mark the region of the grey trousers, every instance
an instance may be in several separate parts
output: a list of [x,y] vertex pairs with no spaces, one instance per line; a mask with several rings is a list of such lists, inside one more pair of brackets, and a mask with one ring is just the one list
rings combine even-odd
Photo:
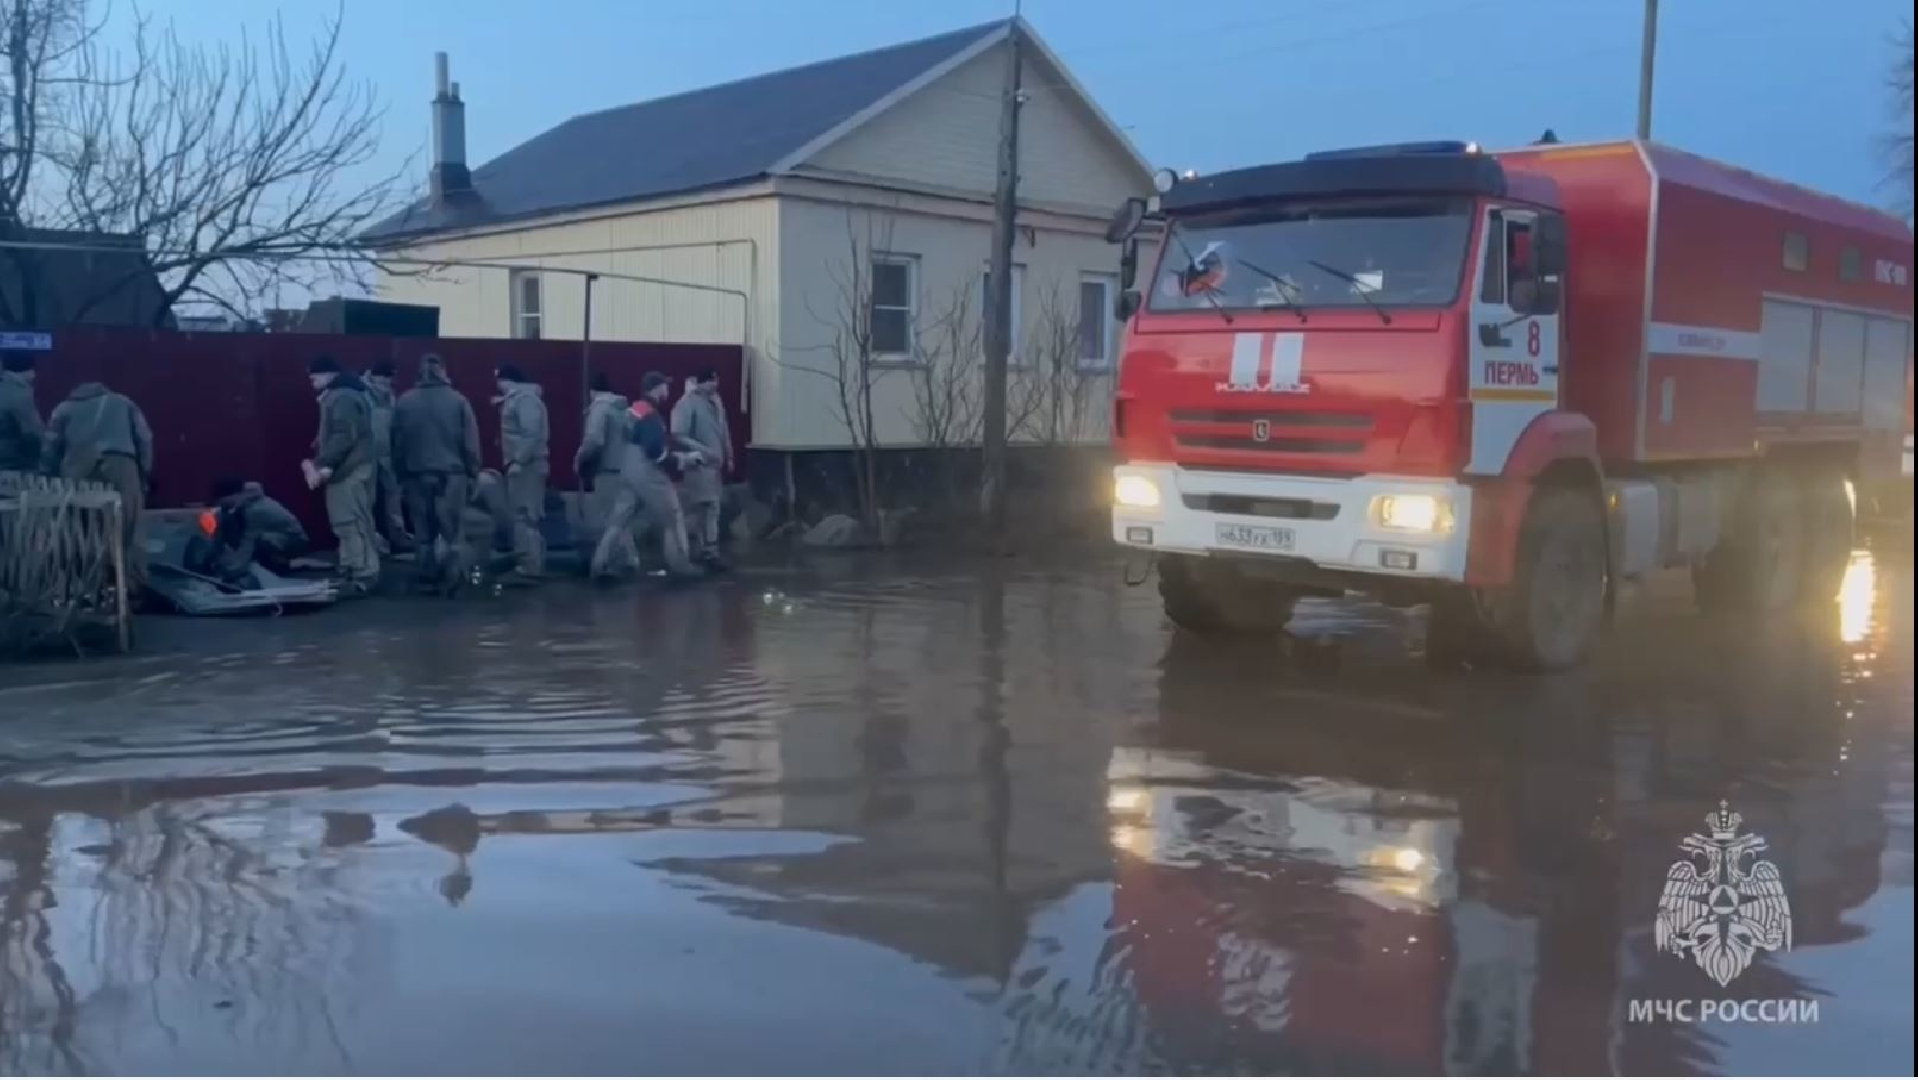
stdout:
[[91,478],[109,486],[119,494],[122,507],[122,530],[121,541],[129,596],[138,596],[146,578],[146,552],[141,537],[141,521],[145,505],[144,479],[135,460],[122,454],[103,454],[94,466]]
[[714,500],[687,503],[686,509],[689,543],[698,554],[716,556],[719,551],[719,526],[721,515],[721,502]]
[[592,561],[591,571],[594,576],[606,576],[615,572],[613,560],[633,552],[632,529],[636,518],[643,517],[648,525],[658,527],[662,537],[662,548],[668,568],[675,573],[697,574],[688,555],[685,520],[673,483],[666,475],[650,465],[626,467],[617,479],[614,499]]
[[378,582],[379,566],[373,503],[377,472],[370,462],[328,480],[324,493],[329,524],[339,542],[339,570],[348,582],[369,586]]
[[375,512],[376,522],[388,542],[401,542],[408,536],[402,510],[404,490],[397,477],[389,458],[383,457],[379,463],[376,478],[376,503]]
[[541,576],[544,570],[544,543],[540,528],[544,516],[547,470],[544,466],[521,466],[506,475],[507,500],[513,521],[514,551],[519,572],[528,576]]
[[428,474],[410,477],[403,483],[408,511],[415,526],[417,550],[416,577],[420,580],[445,585],[456,581],[466,570],[466,556],[463,529],[464,513],[470,497],[470,482],[466,476],[458,474]]

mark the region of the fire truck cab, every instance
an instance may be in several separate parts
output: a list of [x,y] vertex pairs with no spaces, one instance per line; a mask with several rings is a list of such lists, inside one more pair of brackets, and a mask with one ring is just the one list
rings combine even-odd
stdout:
[[[1122,246],[1120,315],[1128,324],[1115,407],[1114,540],[1155,555],[1166,613],[1183,630],[1212,633],[1278,632],[1299,597],[1359,590],[1408,604],[1431,602],[1435,656],[1498,658],[1531,669],[1567,668],[1585,656],[1606,619],[1617,579],[1666,566],[1692,566],[1703,604],[1718,609],[1773,610],[1809,596],[1831,597],[1851,540],[1847,482],[1895,468],[1902,417],[1888,427],[1871,401],[1894,383],[1901,406],[1910,354],[1911,292],[1860,279],[1860,267],[1909,266],[1912,234],[1888,216],[1651,144],[1625,143],[1486,154],[1462,143],[1432,143],[1334,152],[1207,177],[1160,175],[1158,196],[1121,207],[1107,237]],[[1147,224],[1157,224],[1157,258],[1140,262]]]

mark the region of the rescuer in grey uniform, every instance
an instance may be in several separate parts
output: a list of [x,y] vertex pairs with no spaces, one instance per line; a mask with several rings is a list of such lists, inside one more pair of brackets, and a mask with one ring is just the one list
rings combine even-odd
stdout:
[[[619,472],[631,439],[632,419],[627,398],[613,391],[606,372],[594,374],[590,385],[591,393],[583,421],[581,443],[574,460],[575,473],[590,490],[586,498],[591,509],[589,519],[603,529],[620,489]],[[623,550],[618,553],[625,562],[637,565],[639,558],[630,529],[623,534]]]
[[612,558],[630,548],[630,530],[636,516],[642,514],[662,533],[662,547],[669,574],[678,579],[695,579],[702,575],[688,557],[684,518],[671,474],[687,466],[703,465],[703,456],[694,448],[677,449],[661,410],[670,395],[670,380],[655,371],[646,375],[642,383],[642,399],[632,407],[632,436],[623,453],[616,496],[590,567],[595,579],[613,577]]
[[498,369],[497,378],[500,393],[501,443],[508,499],[514,523],[514,543],[518,574],[523,581],[537,581],[544,573],[544,543],[540,529],[544,515],[546,484],[549,472],[549,421],[540,386],[529,381],[516,366],[508,364]]
[[371,366],[364,377],[373,411],[376,463],[375,517],[382,554],[409,549],[412,545],[402,514],[402,494],[394,468],[391,435],[395,404],[393,386],[394,364],[382,359]]
[[394,462],[417,533],[416,582],[451,591],[463,579],[466,570],[463,532],[464,514],[481,467],[480,436],[471,403],[449,383],[441,357],[431,352],[420,357],[418,383],[399,398],[394,410],[393,437]]
[[695,559],[711,567],[721,567],[719,540],[723,477],[732,465],[731,440],[724,409],[718,395],[718,375],[709,369],[691,379],[686,392],[672,410],[671,433],[698,449],[705,463],[686,468],[679,492],[687,520],[688,541]]
[[81,383],[49,416],[43,447],[43,471],[69,479],[100,482],[119,493],[122,508],[121,533],[129,597],[138,597],[145,582],[146,558],[139,532],[154,458],[153,435],[138,404],[98,382]]
[[312,387],[319,393],[320,425],[315,439],[312,478],[323,490],[329,523],[339,542],[339,569],[346,594],[364,594],[377,586],[380,567],[373,514],[373,491],[376,472],[372,409],[364,382],[324,354],[308,364]]

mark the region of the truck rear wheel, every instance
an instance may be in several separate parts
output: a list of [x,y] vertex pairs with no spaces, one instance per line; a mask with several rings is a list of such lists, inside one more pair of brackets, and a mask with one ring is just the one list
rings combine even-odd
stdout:
[[1589,654],[1604,624],[1609,573],[1605,519],[1594,494],[1574,487],[1547,487],[1533,497],[1521,529],[1512,583],[1488,596],[1484,611],[1496,645],[1506,662],[1525,670],[1556,671],[1576,666]]
[[1276,635],[1286,627],[1300,593],[1278,583],[1247,576],[1229,562],[1198,557],[1166,555],[1157,560],[1159,588],[1165,614],[1181,629],[1199,634]]
[[1746,493],[1721,545],[1693,570],[1696,599],[1701,609],[1712,615],[1769,615],[1790,608],[1800,597],[1807,578],[1807,531],[1796,487],[1780,475],[1762,476]]

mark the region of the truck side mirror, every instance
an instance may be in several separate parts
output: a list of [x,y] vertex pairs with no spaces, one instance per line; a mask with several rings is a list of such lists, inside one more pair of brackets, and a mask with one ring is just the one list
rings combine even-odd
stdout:
[[1541,213],[1536,221],[1533,243],[1533,270],[1539,278],[1556,278],[1564,273],[1567,259],[1567,239],[1564,219],[1557,214]]
[[1138,243],[1136,237],[1125,239],[1122,246],[1120,260],[1120,283],[1122,289],[1130,289],[1136,280],[1138,263]]
[[1129,321],[1139,308],[1141,303],[1141,294],[1135,289],[1125,289],[1120,292],[1114,304],[1114,314],[1117,321],[1124,322]]
[[1146,215],[1146,205],[1143,199],[1131,196],[1115,212],[1106,229],[1105,238],[1107,242],[1117,244],[1131,239],[1142,225]]

